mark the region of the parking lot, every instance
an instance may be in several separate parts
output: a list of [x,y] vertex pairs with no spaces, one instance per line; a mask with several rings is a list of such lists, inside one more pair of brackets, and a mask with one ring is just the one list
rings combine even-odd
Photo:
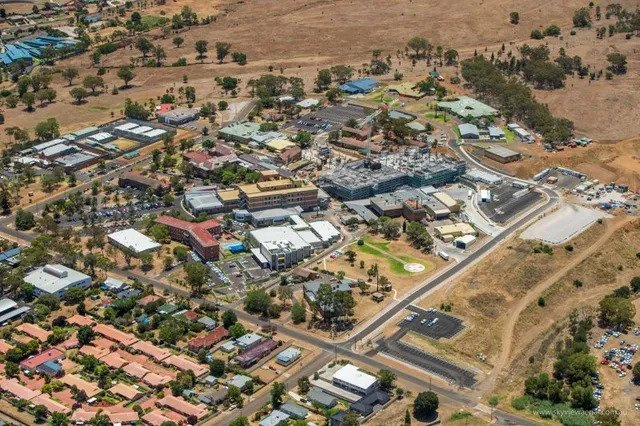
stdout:
[[477,383],[474,372],[463,368],[413,346],[407,344],[398,340],[407,332],[401,330],[390,338],[381,342],[379,346],[379,352],[408,363],[425,370],[431,373],[444,378],[459,386],[471,388]]
[[542,194],[535,191],[521,192],[522,188],[514,187],[507,183],[491,188],[491,200],[488,202],[482,202],[478,199],[478,204],[483,213],[492,221],[498,223],[505,223],[533,206],[542,198]]
[[408,331],[412,331],[432,339],[451,338],[461,332],[464,328],[463,321],[457,318],[436,310],[428,310],[410,304],[407,309],[416,314],[411,321],[408,320],[411,315],[403,319],[398,325],[403,330]]
[[207,265],[212,269],[214,286],[216,290],[225,293],[242,293],[246,291],[246,285],[267,278],[269,274],[268,270],[263,270],[250,255],[248,255],[225,261],[220,261],[217,266],[210,261]]

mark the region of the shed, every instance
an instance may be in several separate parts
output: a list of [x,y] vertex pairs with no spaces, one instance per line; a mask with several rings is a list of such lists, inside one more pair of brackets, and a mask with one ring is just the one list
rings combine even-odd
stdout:
[[458,124],[458,128],[461,138],[466,139],[480,139],[480,133],[477,126],[469,123],[463,123],[459,125]]
[[465,235],[455,239],[453,242],[454,246],[461,249],[467,249],[476,242],[476,237],[472,235]]
[[280,407],[279,410],[287,414],[292,418],[297,419],[305,419],[308,415],[308,410],[303,407],[292,402],[287,402]]

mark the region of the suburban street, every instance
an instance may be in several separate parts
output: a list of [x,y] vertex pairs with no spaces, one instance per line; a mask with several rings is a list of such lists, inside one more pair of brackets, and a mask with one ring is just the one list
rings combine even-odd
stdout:
[[[412,292],[386,309],[373,320],[346,340],[339,342],[330,341],[290,327],[278,324],[278,331],[293,339],[312,345],[323,350],[325,354],[337,355],[350,358],[374,371],[385,368],[391,370],[399,379],[423,388],[431,388],[446,400],[464,405],[472,409],[477,406],[478,402],[469,390],[458,388],[454,385],[446,386],[430,383],[426,375],[413,374],[391,367],[367,354],[359,353],[352,349],[355,344],[366,339],[383,327],[394,317],[407,307],[450,279],[463,272],[532,220],[538,217],[558,202],[558,195],[553,191],[542,187],[538,187],[547,197],[546,201],[512,223],[502,232],[490,239],[467,257],[439,274],[424,281]],[[194,303],[215,302],[213,298],[200,299],[191,297],[190,291],[172,286],[156,279],[135,271],[117,269],[113,271],[135,278],[160,290],[174,293],[191,299]],[[32,241],[36,234],[17,231],[8,225],[13,223],[14,214],[0,219],[0,232],[17,238],[23,241]],[[284,380],[292,388],[299,377],[312,374],[330,357],[324,356],[314,362],[307,364],[299,372]],[[90,181],[27,207],[28,211],[37,212],[42,204],[66,197],[68,193],[90,188],[93,182]],[[500,424],[534,425],[536,423],[496,409],[494,414]],[[261,319],[248,314],[242,310],[238,303],[224,307],[233,310],[241,320],[261,326],[268,324]],[[244,407],[244,412],[253,412],[269,401],[269,392],[263,392]],[[103,182],[118,177],[132,165],[128,165],[107,173],[94,179]],[[458,146],[450,146],[461,157],[482,167]],[[341,242],[342,246],[353,240],[354,236],[350,234]],[[227,424],[235,416],[228,415],[222,423]],[[314,258],[304,264],[309,264],[318,259]],[[147,157],[138,162],[148,161]],[[484,168],[494,173],[492,169]],[[215,419],[218,425],[220,419]]]

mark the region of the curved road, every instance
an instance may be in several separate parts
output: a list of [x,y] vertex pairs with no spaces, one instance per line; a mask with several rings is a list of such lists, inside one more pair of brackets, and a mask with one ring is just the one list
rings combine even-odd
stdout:
[[[374,369],[391,369],[398,378],[424,388],[431,388],[444,398],[474,408],[479,402],[464,391],[451,387],[435,385],[420,377],[391,367],[366,354],[355,353],[351,348],[354,343],[372,334],[408,306],[435,288],[462,271],[493,249],[527,223],[558,202],[558,195],[553,191],[540,186],[536,187],[548,196],[547,202],[513,223],[466,258],[438,276],[424,282],[419,289],[407,296],[349,339],[340,343],[334,343],[299,330],[284,326],[279,326],[288,336],[315,346],[329,353],[342,355],[353,359]],[[123,274],[132,276],[155,287],[191,298],[196,303],[202,303],[203,299],[194,299],[187,290],[170,286],[156,279],[131,271],[117,271]],[[18,231],[8,226],[14,220],[14,214],[0,219],[0,232],[15,236],[25,241],[30,241],[36,238],[34,234]],[[535,425],[538,423],[495,409],[494,414],[500,424]],[[88,182],[28,207],[27,210],[36,211],[41,203],[63,198],[71,191],[81,191],[92,186],[92,182]],[[240,319],[260,326],[268,324],[234,306],[228,306],[234,310]],[[268,394],[249,402],[245,408],[248,412],[252,409],[258,410],[266,401]],[[481,168],[496,174],[496,171],[478,164],[456,145],[451,148],[461,156]],[[124,172],[124,168],[107,173],[97,179],[103,182]]]

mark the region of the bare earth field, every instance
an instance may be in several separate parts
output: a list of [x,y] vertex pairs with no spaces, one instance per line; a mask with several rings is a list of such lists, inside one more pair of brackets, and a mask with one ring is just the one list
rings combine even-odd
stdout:
[[[131,88],[116,95],[106,94],[91,98],[84,105],[72,105],[67,86],[58,75],[54,82],[59,98],[53,105],[25,114],[21,107],[6,111],[7,124],[30,128],[37,122],[52,116],[58,117],[63,131],[86,125],[98,124],[119,115],[126,97],[142,101],[155,100],[166,91],[179,88],[184,74],[188,75],[188,84],[197,88],[198,102],[221,99],[223,95],[211,80],[216,76],[232,75],[241,78],[243,88],[249,79],[266,72],[270,65],[285,75],[303,77],[309,93],[318,69],[341,63],[349,64],[357,68],[369,59],[372,49],[382,49],[383,56],[392,55],[392,68],[404,72],[405,78],[424,77],[428,68],[423,61],[414,68],[408,59],[395,57],[398,51],[403,51],[407,40],[416,35],[425,36],[435,45],[457,48],[463,58],[470,56],[475,50],[489,54],[504,43],[512,50],[523,41],[532,44],[529,35],[531,30],[556,22],[566,36],[546,39],[555,57],[561,45],[572,55],[578,54],[596,70],[604,68],[605,54],[615,50],[629,54],[629,75],[593,82],[569,77],[566,89],[537,93],[556,113],[575,119],[578,132],[601,140],[614,140],[636,136],[640,130],[637,124],[640,99],[637,95],[639,67],[634,52],[640,45],[640,39],[625,40],[623,34],[597,41],[594,31],[579,31],[576,36],[568,36],[573,11],[585,3],[578,0],[561,2],[543,1],[530,6],[514,0],[486,0],[473,5],[464,0],[453,0],[444,7],[437,7],[431,2],[368,0],[308,1],[293,0],[277,1],[212,1],[178,0],[145,9],[145,13],[171,15],[184,5],[192,6],[201,16],[217,14],[217,20],[208,26],[196,27],[182,33],[186,43],[179,49],[171,45],[171,37],[155,40],[167,50],[166,65],[184,56],[190,65],[186,67],[138,68]],[[218,65],[212,59],[215,41],[230,41],[234,51],[247,52],[249,62],[244,68],[231,63]],[[103,57],[102,66],[115,67],[130,63],[130,57],[140,55],[137,50],[126,48]],[[94,73],[88,54],[62,61],[59,66],[73,65],[81,68],[81,76]],[[202,65],[195,60],[194,42],[200,39],[209,41],[209,56]],[[106,76],[110,88],[122,85],[112,69]],[[514,10],[520,13],[520,25],[510,25],[507,15]],[[452,76],[457,70],[450,66],[443,74]],[[151,37],[159,37],[160,29],[150,32]],[[604,19],[595,26],[612,23]],[[622,5],[635,3],[623,0]]]

